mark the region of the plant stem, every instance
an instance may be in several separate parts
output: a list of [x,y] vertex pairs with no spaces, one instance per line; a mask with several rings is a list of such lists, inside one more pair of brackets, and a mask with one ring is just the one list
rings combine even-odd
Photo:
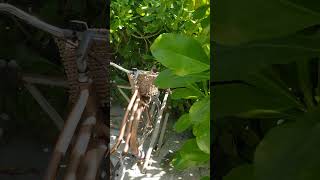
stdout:
[[205,91],[205,95],[206,95],[210,94],[208,92],[208,88],[207,90],[208,86],[208,81],[203,81],[202,83],[204,91]]
[[304,100],[308,109],[308,110],[312,110],[315,106],[314,101],[312,90],[312,87],[310,77],[310,72],[309,61],[302,61],[297,63],[298,79],[300,87],[304,97]]

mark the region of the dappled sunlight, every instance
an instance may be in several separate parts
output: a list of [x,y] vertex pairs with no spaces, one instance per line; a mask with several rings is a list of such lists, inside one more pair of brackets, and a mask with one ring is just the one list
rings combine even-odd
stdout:
[[[199,171],[199,168],[192,168],[187,171],[178,171],[173,168],[171,161],[175,152],[183,145],[184,139],[188,137],[181,136],[175,132],[170,129],[168,129],[165,134],[163,144],[160,149],[154,150],[149,161],[149,166],[147,166],[145,174],[142,173],[141,170],[142,165],[138,165],[136,159],[131,156],[127,156],[124,158],[123,163],[126,167],[123,173],[124,175],[123,180],[167,180],[185,179],[189,180],[198,179],[204,174],[208,171],[204,170]],[[116,137],[118,133],[118,129],[111,129],[110,133],[111,147],[115,143]],[[118,151],[118,155],[124,147],[124,140],[120,145]],[[117,114],[120,116],[123,114],[114,112],[113,114]],[[123,109],[115,107],[119,111]]]

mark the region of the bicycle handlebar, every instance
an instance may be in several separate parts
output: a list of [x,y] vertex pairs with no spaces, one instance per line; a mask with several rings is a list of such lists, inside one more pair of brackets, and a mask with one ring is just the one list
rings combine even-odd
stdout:
[[12,5],[5,3],[0,3],[0,12],[8,14],[13,15],[29,24],[54,36],[59,38],[66,39],[71,39],[76,38],[81,41],[80,42],[80,46],[78,50],[77,51],[78,56],[77,61],[78,68],[80,72],[84,72],[85,71],[87,66],[86,63],[85,57],[87,54],[89,45],[92,40],[104,41],[108,41],[108,36],[104,34],[99,33],[99,30],[86,28],[84,31],[78,31],[60,28],[49,24],[27,13]]
[[56,37],[67,39],[72,39],[70,38],[78,37],[78,39],[82,39],[83,33],[87,33],[90,32],[91,36],[92,39],[95,40],[108,41],[108,37],[105,35],[99,34],[96,30],[92,29],[88,29],[84,32],[79,32],[67,29],[60,28],[49,24],[25,12],[14,6],[7,3],[0,3],[0,12],[8,14],[13,15],[29,24],[50,34]]
[[0,3],[0,12],[2,12],[13,15],[24,21],[29,24],[49,33],[57,37],[64,38],[69,38],[73,37],[73,32],[70,30],[59,28],[51,25],[45,22],[44,22],[37,18],[33,16],[32,16],[25,12],[17,8],[16,7],[6,3]]

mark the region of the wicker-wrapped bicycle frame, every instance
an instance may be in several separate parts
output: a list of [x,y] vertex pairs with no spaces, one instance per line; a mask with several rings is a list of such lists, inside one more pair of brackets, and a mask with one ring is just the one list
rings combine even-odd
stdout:
[[[54,149],[46,172],[44,178],[46,180],[55,180],[58,175],[60,163],[62,159],[69,155],[67,168],[63,178],[66,180],[90,180],[99,178],[100,170],[99,166],[104,159],[104,152],[108,149],[109,137],[109,129],[106,122],[109,120],[109,115],[102,109],[109,106],[109,83],[108,68],[110,60],[110,51],[108,45],[108,30],[104,29],[91,29],[87,27],[86,23],[79,21],[71,22],[79,27],[74,29],[62,29],[51,25],[44,22],[9,4],[4,3],[0,3],[0,12],[12,15],[35,27],[52,35],[57,43],[65,73],[65,77],[58,81],[48,77],[36,76],[28,74],[22,77],[25,86],[30,92],[41,106],[54,121],[57,127],[61,131]],[[61,86],[69,88],[69,100],[72,107],[65,122],[51,105],[41,94],[34,84],[44,84]],[[108,169],[104,169],[109,175]],[[68,80],[65,83],[63,79]]]

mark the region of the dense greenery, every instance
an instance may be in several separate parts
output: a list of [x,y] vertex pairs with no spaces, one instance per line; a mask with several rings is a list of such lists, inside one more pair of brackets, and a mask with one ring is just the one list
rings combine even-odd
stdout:
[[207,56],[200,43],[190,37],[176,34],[161,34],[155,41],[151,47],[152,54],[157,60],[159,62],[168,68],[161,72],[156,80],[156,85],[161,88],[174,88],[172,95],[172,99],[194,99],[193,104],[188,113],[183,114],[178,120],[175,125],[175,130],[178,132],[182,132],[192,126],[192,128],[195,139],[189,140],[184,144],[174,160],[175,167],[179,169],[184,169],[196,165],[202,164],[208,161],[210,157],[210,93],[208,88],[209,72],[209,57]]
[[215,62],[213,72],[215,83],[213,91],[214,106],[213,110],[214,120],[214,160],[216,165],[215,170],[217,179],[232,180],[257,180],[278,179],[305,180],[320,179],[320,174],[318,170],[320,163],[318,151],[320,150],[319,135],[319,93],[320,79],[319,58],[319,41],[320,5],[318,1],[298,1],[294,0],[282,1],[271,0],[267,1],[260,1],[248,0],[244,1],[228,0],[216,0],[214,4],[214,19],[213,40],[215,51]]
[[209,70],[210,66],[209,54],[210,50],[209,1],[201,0],[195,1],[189,0],[171,1],[167,0],[155,1],[140,0],[136,1],[124,0],[111,1],[111,40],[115,50],[115,55],[117,60],[121,59],[119,63],[126,67],[136,67],[140,69],[149,69],[154,65],[161,71],[156,81],[156,85],[161,88],[171,88],[172,92],[171,104],[173,113],[180,116],[175,124],[174,129],[178,132],[182,132],[186,130],[192,130],[194,138],[185,141],[182,147],[173,160],[173,165],[178,169],[185,169],[193,166],[208,165],[210,154],[210,92],[208,83],[210,76]]
[[111,2],[111,18],[110,22],[111,42],[114,48],[116,61],[118,61],[126,67],[136,67],[142,69],[150,69],[154,64],[161,70],[160,64],[155,61],[150,52],[150,47],[156,37],[163,33],[181,33],[198,37],[201,42],[207,46],[206,50],[208,54],[209,42],[209,27],[209,18],[206,12],[209,8],[208,1],[204,0],[197,1],[187,0],[175,1],[173,2],[168,0],[154,1],[140,0],[136,1],[130,0],[116,0]]

